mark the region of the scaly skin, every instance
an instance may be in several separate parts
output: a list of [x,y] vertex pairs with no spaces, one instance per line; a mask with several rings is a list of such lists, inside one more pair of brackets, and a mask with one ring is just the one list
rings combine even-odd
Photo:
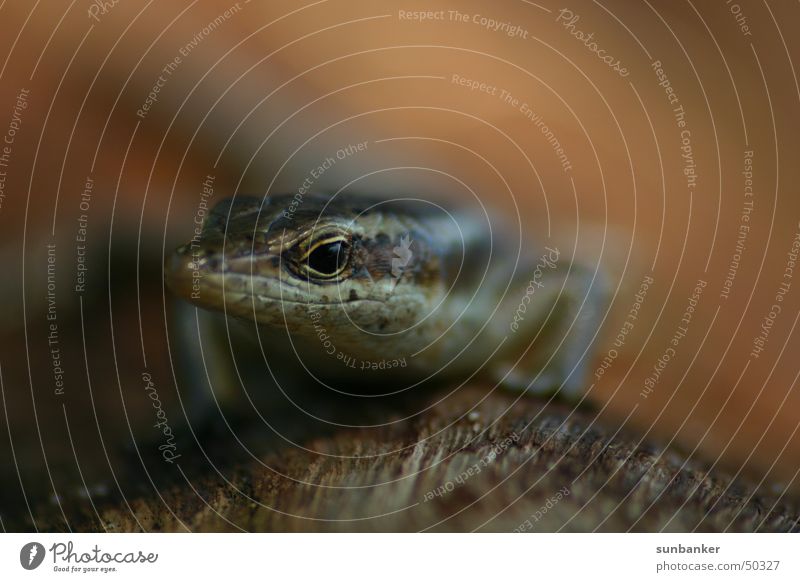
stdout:
[[430,378],[488,377],[515,388],[544,393],[558,390],[572,398],[579,392],[605,294],[591,272],[567,261],[555,248],[524,254],[500,232],[492,232],[488,220],[463,213],[447,213],[421,201],[391,201],[341,194],[335,197],[278,195],[261,198],[237,196],[219,203],[206,218],[201,235],[175,251],[165,264],[166,282],[174,293],[200,307],[224,313],[227,317],[258,324],[258,334],[270,339],[267,356],[281,353],[280,365],[289,365],[283,353],[324,377],[356,376],[383,362],[388,369],[380,382],[410,384]]

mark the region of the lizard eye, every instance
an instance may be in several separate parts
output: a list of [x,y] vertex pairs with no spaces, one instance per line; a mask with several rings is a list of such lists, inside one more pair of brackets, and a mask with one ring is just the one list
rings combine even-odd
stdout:
[[312,244],[300,261],[300,266],[308,277],[320,279],[331,279],[340,274],[347,266],[350,255],[350,247],[347,238],[340,236],[327,237]]

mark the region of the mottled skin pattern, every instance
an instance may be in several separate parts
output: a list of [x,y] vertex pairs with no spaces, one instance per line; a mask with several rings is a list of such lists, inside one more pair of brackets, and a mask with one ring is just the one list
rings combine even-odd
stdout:
[[[545,251],[525,249],[483,218],[408,200],[388,201],[362,196],[341,194],[334,197],[315,195],[271,195],[266,198],[238,196],[219,202],[206,219],[201,236],[175,251],[165,264],[166,283],[174,293],[196,305],[251,324],[247,333],[269,343],[268,355],[283,354],[317,370],[325,377],[355,376],[360,371],[342,362],[401,361],[405,364],[383,375],[380,382],[418,382],[432,377],[453,379],[481,376],[515,388],[545,393],[561,390],[566,396],[575,396],[590,358],[589,347],[604,307],[605,293],[594,274],[563,257],[540,270],[537,287],[513,333],[510,326],[529,285],[535,265]],[[338,253],[328,249],[330,267],[342,268],[332,277],[309,269],[332,240]]]

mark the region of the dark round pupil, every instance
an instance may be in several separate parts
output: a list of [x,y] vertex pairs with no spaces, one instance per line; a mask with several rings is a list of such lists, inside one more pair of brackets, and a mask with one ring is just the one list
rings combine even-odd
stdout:
[[340,241],[320,245],[309,254],[308,259],[308,266],[312,269],[320,273],[330,275],[336,274],[347,262],[347,246]]

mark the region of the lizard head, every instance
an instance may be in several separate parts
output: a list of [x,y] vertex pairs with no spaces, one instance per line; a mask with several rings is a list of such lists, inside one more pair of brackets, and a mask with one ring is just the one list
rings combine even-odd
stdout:
[[205,217],[201,230],[191,241],[175,250],[165,262],[165,282],[174,293],[198,306],[262,324],[283,326],[301,320],[307,323],[310,310],[369,331],[391,331],[392,327],[408,328],[408,318],[397,318],[397,309],[419,312],[415,303],[429,305],[431,286],[439,271],[436,258],[429,245],[408,220],[399,220],[388,202],[357,196],[342,195],[331,197],[309,194],[303,196],[287,194],[263,197],[236,196],[219,202]]

